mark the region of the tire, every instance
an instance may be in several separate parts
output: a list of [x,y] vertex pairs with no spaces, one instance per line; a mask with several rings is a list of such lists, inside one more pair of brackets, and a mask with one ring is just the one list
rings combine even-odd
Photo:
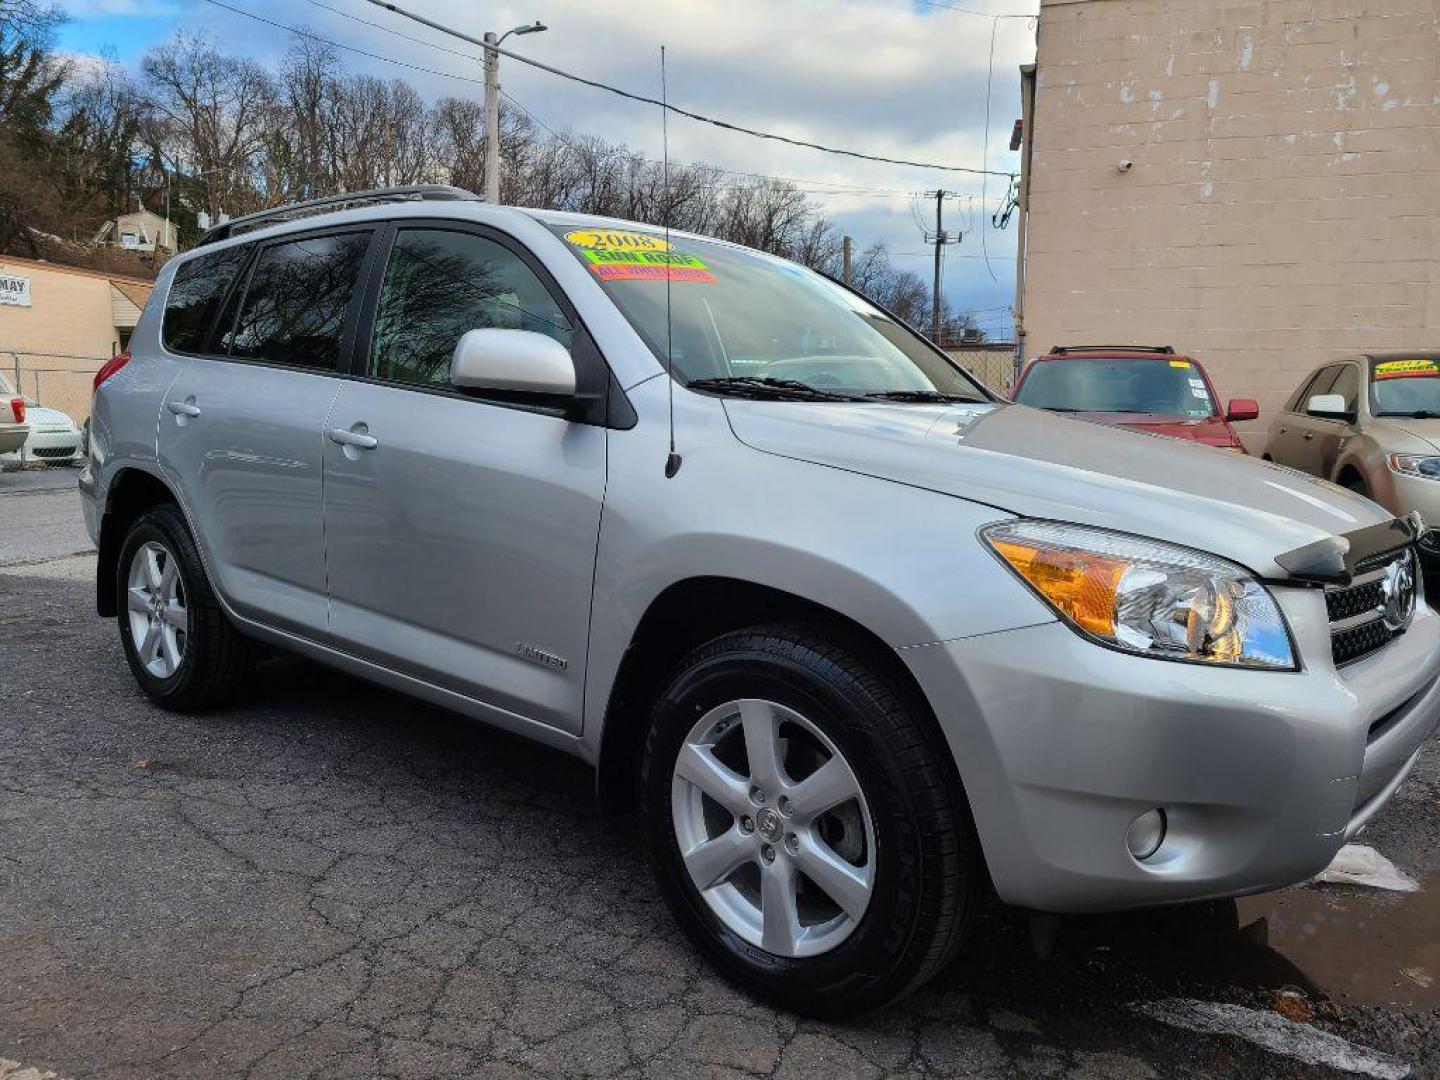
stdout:
[[[726,974],[782,1007],[817,1017],[840,1018],[879,1008],[911,992],[940,970],[960,946],[978,906],[986,876],[969,809],[950,753],[926,708],[875,659],[868,646],[810,626],[776,625],[728,633],[693,651],[671,675],[654,705],[642,763],[641,799],[648,851],[665,899],[683,928]],[[809,822],[803,803],[806,782],[838,755],[850,771],[830,770],[858,788],[858,797]],[[795,794],[795,802],[768,791],[755,802],[766,768],[751,766],[751,720],[759,733],[772,721],[782,738],[779,791]],[[803,876],[794,892],[800,923],[785,919],[772,939],[763,890],[798,868]],[[863,910],[849,876],[832,874],[833,857],[843,858],[869,884]],[[745,860],[702,893],[681,848],[703,878],[727,861]],[[733,845],[716,864],[701,859],[700,843]],[[716,760],[727,768],[718,781],[707,772],[704,792],[692,779]],[[810,866],[842,885],[832,893],[813,884]],[[832,897],[849,895],[849,911]],[[784,899],[773,910],[790,913]]]
[[[116,576],[117,625],[127,661],[140,688],[156,704],[170,711],[189,712],[219,705],[233,698],[249,669],[252,653],[249,643],[229,623],[210,586],[198,551],[181,511],[172,504],[161,504],[146,511],[132,524],[121,545]],[[132,595],[136,591],[156,605],[148,612],[132,609]],[[144,566],[152,554],[159,571],[159,586]],[[178,582],[167,594],[164,582],[172,575]],[[167,640],[164,629],[167,624],[175,631]],[[146,636],[155,630],[161,634],[157,640]],[[178,611],[166,598],[179,602]]]
[[1340,485],[1360,495],[1369,498],[1369,493],[1368,488],[1364,480],[1357,476],[1351,475]]

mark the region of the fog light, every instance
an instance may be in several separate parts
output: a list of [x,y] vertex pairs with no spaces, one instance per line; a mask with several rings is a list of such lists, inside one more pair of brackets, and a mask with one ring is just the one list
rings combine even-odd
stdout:
[[1159,849],[1165,838],[1167,827],[1166,816],[1164,810],[1158,808],[1146,812],[1134,819],[1127,832],[1126,841],[1130,853],[1138,861],[1142,861],[1150,857]]

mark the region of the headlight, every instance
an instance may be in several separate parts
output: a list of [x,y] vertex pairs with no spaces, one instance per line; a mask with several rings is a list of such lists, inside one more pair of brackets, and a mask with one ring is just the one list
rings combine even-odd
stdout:
[[1241,567],[1210,555],[1146,539],[1085,527],[1040,521],[1014,521],[982,529],[981,536],[1019,577],[1078,631],[1106,645],[1149,657],[1255,668],[1295,670],[1297,666],[1287,626],[1271,594]]
[[1403,475],[1435,480],[1440,480],[1440,457],[1432,456],[1391,453],[1387,457],[1388,466],[1395,472]]

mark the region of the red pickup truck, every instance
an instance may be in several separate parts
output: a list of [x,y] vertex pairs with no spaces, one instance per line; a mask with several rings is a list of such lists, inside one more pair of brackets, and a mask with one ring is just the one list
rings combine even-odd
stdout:
[[1035,359],[1024,371],[1014,393],[1015,402],[1113,425],[1196,441],[1240,454],[1246,452],[1231,423],[1258,418],[1258,403],[1250,399],[1231,399],[1223,413],[1219,411],[1213,383],[1202,365],[1194,358],[1176,353],[1171,346],[1057,346]]

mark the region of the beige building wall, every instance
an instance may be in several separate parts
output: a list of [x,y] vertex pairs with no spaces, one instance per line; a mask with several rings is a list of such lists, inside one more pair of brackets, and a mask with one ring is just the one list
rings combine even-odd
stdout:
[[1259,398],[1263,417],[1245,436],[1254,451],[1269,419],[1307,371],[1322,361],[1368,349],[1440,348],[1440,0],[1042,0],[1035,85],[1023,303],[1026,359],[1058,343],[1166,343],[1203,359],[1223,395]]
[[122,323],[133,325],[139,310],[130,297],[144,299],[152,283],[68,266],[20,258],[0,257],[0,275],[24,277],[30,281],[30,307],[0,304],[0,371],[11,384],[20,382],[17,388],[43,405],[62,410],[81,423],[88,416],[93,375],[103,361],[121,350]]

